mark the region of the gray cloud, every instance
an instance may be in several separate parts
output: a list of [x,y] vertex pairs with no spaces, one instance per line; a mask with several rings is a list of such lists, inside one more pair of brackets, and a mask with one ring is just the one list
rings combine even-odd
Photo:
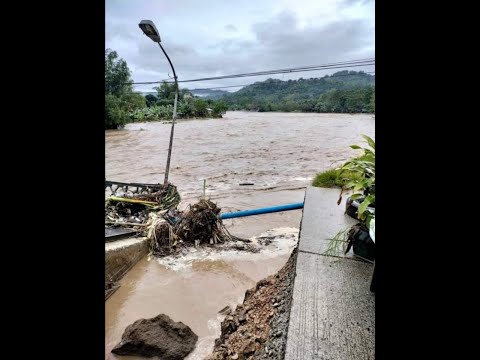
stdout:
[[365,4],[374,2],[374,0],[343,0],[342,5],[345,6],[350,6],[354,4]]
[[[231,8],[222,2],[207,1],[208,11],[196,2],[190,1],[182,8],[170,2],[138,1],[134,7],[131,3],[115,0],[107,0],[106,37],[106,46],[118,51],[119,55],[127,61],[135,81],[155,81],[165,79],[172,74],[168,63],[158,46],[143,35],[138,27],[138,22],[143,18],[152,18],[161,32],[162,44],[173,62],[179,79],[187,79],[308,65],[314,65],[338,61],[344,61],[375,56],[374,18],[366,11],[355,16],[341,16],[340,9],[346,6],[344,2],[355,3],[362,0],[339,0],[337,11],[330,16],[323,14],[312,18],[316,21],[306,21],[288,8],[280,11],[276,1],[266,0],[256,7],[249,2],[244,2],[245,9],[232,12]],[[243,84],[266,80],[267,76],[186,84],[191,88]],[[282,79],[322,76],[337,70],[273,76]],[[147,91],[152,86],[141,86],[139,90]],[[227,25],[218,24],[220,19],[226,21]],[[265,19],[264,14],[273,13],[271,17]],[[372,67],[356,70],[372,71]]]
[[283,13],[271,21],[253,25],[254,30],[259,46],[258,51],[263,53],[262,62],[278,65],[287,66],[292,63],[300,65],[315,64],[340,60],[349,60],[352,53],[373,45],[374,38],[369,33],[369,25],[362,20],[339,21],[320,27],[313,27],[299,28],[298,23],[292,14]]
[[237,30],[237,29],[234,25],[230,24],[226,25],[225,25],[224,29],[227,31],[232,32],[236,32]]

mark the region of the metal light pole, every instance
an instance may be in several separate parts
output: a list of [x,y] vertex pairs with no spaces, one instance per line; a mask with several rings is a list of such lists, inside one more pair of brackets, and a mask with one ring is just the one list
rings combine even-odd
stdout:
[[168,153],[164,182],[164,187],[168,186],[168,180],[172,148],[173,144],[173,139],[175,122],[176,118],[178,95],[179,90],[177,78],[175,70],[171,61],[161,44],[161,41],[159,33],[154,24],[152,20],[142,20],[139,24],[140,29],[142,30],[145,35],[158,44],[166,57],[172,69],[174,77],[175,83],[175,96],[173,113],[172,120],[172,124],[170,138]]

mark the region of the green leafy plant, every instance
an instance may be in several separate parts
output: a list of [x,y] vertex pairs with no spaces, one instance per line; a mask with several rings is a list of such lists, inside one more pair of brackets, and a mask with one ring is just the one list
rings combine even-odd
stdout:
[[371,220],[376,215],[373,209],[375,204],[375,141],[366,135],[362,135],[367,142],[370,148],[365,147],[361,147],[357,145],[351,145],[351,148],[363,150],[364,154],[360,157],[346,162],[341,168],[340,172],[348,171],[357,175],[356,178],[346,184],[342,189],[350,189],[354,192],[350,200],[355,200],[362,199],[361,203],[358,209],[358,218],[368,226]]
[[326,249],[323,254],[325,255],[332,256],[337,256],[341,253],[344,253],[347,245],[348,234],[350,230],[351,229],[340,230],[337,234],[335,234],[333,238],[329,239],[329,241]]
[[342,186],[342,190],[337,205],[341,204],[343,190],[352,190],[351,200],[358,200],[360,204],[357,211],[360,224],[357,224],[350,228],[341,230],[330,240],[324,253],[326,255],[337,256],[342,249],[346,254],[352,245],[354,240],[355,229],[358,228],[368,231],[371,223],[374,233],[375,215],[374,207],[375,205],[375,141],[366,135],[362,135],[368,144],[368,147],[361,147],[357,145],[351,145],[352,149],[363,150],[363,154],[346,162],[340,169],[336,177],[339,178],[346,178],[345,174],[348,174],[349,181]]

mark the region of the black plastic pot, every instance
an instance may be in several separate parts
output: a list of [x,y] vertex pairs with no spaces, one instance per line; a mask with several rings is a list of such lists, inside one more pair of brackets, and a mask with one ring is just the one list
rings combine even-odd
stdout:
[[[362,197],[356,200],[351,200],[350,196],[346,202],[346,209],[345,213],[351,217],[355,219],[358,219],[358,208],[363,201],[365,197]],[[373,206],[368,206],[368,208],[374,213],[375,211],[375,207],[373,203]]]
[[370,237],[368,229],[364,227],[361,223],[354,225],[348,233],[346,254],[352,247],[354,254],[360,257],[371,261],[375,261],[375,245],[374,241]]

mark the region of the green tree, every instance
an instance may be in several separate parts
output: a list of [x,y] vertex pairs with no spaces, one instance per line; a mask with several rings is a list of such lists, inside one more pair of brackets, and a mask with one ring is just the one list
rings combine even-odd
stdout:
[[109,94],[119,96],[132,91],[132,81],[130,77],[131,75],[130,71],[125,60],[119,58],[117,52],[110,49],[105,49],[105,94]]
[[183,118],[187,118],[194,115],[195,109],[195,108],[192,101],[182,101],[178,103],[178,114]]
[[228,109],[228,107],[224,101],[222,100],[218,100],[213,103],[213,112],[215,116],[220,116],[225,113]]
[[204,100],[202,99],[195,99],[194,103],[195,115],[200,116],[204,116],[208,115],[207,104],[208,103]]
[[154,88],[157,92],[157,96],[159,100],[171,100],[172,105],[175,97],[175,84],[173,83],[167,83],[165,80],[161,85]]
[[345,112],[351,113],[355,113],[364,112],[366,107],[368,103],[365,99],[366,89],[358,89],[345,91],[345,102],[344,104],[345,108]]
[[145,96],[146,102],[147,107],[150,107],[155,105],[158,99],[157,98],[157,97],[151,94],[149,94]]
[[127,112],[145,105],[145,99],[140,94],[132,94],[132,84],[130,71],[125,60],[119,58],[117,52],[107,48],[105,51],[105,129],[111,129],[123,127],[129,119]]
[[122,109],[128,112],[130,112],[140,108],[144,108],[146,105],[146,101],[145,97],[140,94],[134,93],[128,93],[130,94],[125,94],[120,97]]
[[128,117],[126,113],[122,108],[121,99],[116,96],[108,93],[105,97],[105,129],[116,129],[122,127],[127,123]]

